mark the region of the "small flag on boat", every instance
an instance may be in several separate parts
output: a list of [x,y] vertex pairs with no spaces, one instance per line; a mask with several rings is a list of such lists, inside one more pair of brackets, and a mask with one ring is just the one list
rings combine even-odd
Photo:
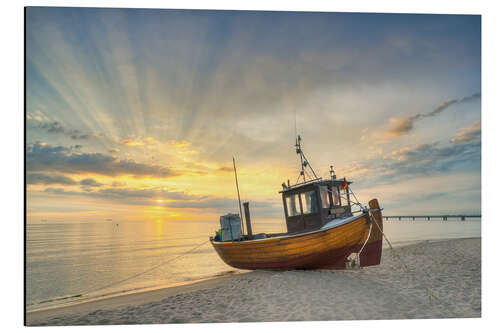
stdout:
[[347,188],[347,184],[348,185],[346,180],[344,176],[344,180],[341,188],[343,189],[341,190],[345,190]]

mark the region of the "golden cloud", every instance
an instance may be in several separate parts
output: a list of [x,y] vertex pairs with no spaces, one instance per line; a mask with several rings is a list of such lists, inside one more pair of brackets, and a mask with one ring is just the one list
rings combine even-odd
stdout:
[[144,143],[140,140],[134,140],[128,139],[130,140],[124,140],[120,142],[121,145],[130,146],[144,146]]

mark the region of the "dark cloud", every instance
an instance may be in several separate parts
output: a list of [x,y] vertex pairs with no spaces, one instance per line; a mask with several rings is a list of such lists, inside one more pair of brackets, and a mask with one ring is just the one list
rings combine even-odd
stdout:
[[430,144],[418,145],[414,147],[397,153],[391,156],[388,163],[384,165],[384,169],[392,171],[400,175],[418,175],[445,172],[462,167],[467,166],[471,163],[480,163],[481,152],[480,148],[481,146],[480,142],[457,144],[443,147],[436,144]]
[[83,135],[76,134],[79,132],[75,130],[77,133],[70,135],[70,137],[74,140],[87,140],[93,138],[101,137],[102,135],[102,133],[98,133],[82,134]]
[[32,116],[27,119],[34,122],[35,122],[35,128],[40,128],[45,130],[51,134],[63,134],[69,137],[74,140],[87,140],[93,138],[98,138],[104,135],[101,133],[93,133],[81,134],[80,130],[72,129],[68,129],[63,126],[60,122],[56,121],[45,121],[40,118],[36,119]]
[[88,187],[99,187],[103,185],[105,184],[103,184],[98,182],[92,178],[87,178],[80,181],[80,185]]
[[64,129],[60,123],[56,121],[57,122],[50,122],[42,123],[40,126],[40,128],[48,129],[46,130],[50,133],[64,133]]
[[33,173],[26,173],[26,184],[39,184],[50,185],[54,184],[67,185],[73,185],[78,183],[67,176],[55,174]]
[[44,192],[54,194],[74,195],[79,196],[84,196],[121,202],[129,204],[136,204],[140,205],[145,204],[152,204],[153,200],[159,199],[180,200],[186,200],[203,199],[204,197],[190,195],[183,192],[171,192],[166,190],[154,189],[142,189],[120,188],[107,188],[94,191],[78,192],[80,191],[67,191],[62,188],[55,188],[49,187],[44,190]]
[[473,101],[481,97],[481,93],[475,93],[473,95],[459,99],[455,99],[444,102],[431,112],[423,114],[417,114],[410,117],[401,119],[397,118],[390,118],[391,128],[384,132],[387,135],[391,137],[400,137],[409,133],[414,127],[415,122],[420,119],[429,117],[433,117],[441,113],[448,108],[453,105],[459,104],[467,102]]
[[153,177],[162,178],[172,177],[178,174],[170,168],[154,165],[138,163],[130,159],[122,160],[117,159],[111,156],[99,153],[82,153],[78,151],[73,147],[53,146],[40,143],[36,143],[27,146],[26,162],[27,170],[35,172],[51,171],[65,173],[92,173],[110,176],[125,175],[130,175],[138,177],[145,177],[149,176]]
[[476,170],[480,168],[481,158],[481,143],[477,141],[471,142],[458,142],[450,145],[442,146],[437,143],[416,145],[392,152],[381,159],[377,158],[367,160],[358,163],[352,168],[349,167],[342,171],[348,176],[351,170],[354,175],[357,170],[369,169],[369,172],[360,175],[353,180],[361,187],[379,184],[389,184],[413,178],[461,170],[461,171]]
[[50,187],[45,189],[44,192],[52,194],[66,194],[70,195],[75,194],[81,194],[78,192],[70,191],[66,191],[62,188],[52,188]]
[[218,168],[217,171],[226,172],[233,172],[233,167],[226,166],[222,166]]

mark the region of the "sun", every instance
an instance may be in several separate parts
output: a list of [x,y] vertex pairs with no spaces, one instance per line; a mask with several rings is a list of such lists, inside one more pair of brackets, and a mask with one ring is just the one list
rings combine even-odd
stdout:
[[163,199],[157,199],[156,202],[159,203],[163,203]]

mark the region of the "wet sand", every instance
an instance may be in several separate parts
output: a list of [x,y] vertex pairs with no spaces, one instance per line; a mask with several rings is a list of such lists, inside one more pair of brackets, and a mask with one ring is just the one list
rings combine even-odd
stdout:
[[384,249],[381,265],[346,271],[323,270],[303,271],[260,271],[221,277],[192,284],[121,296],[53,309],[30,312],[26,315],[28,325],[79,325],[132,324],[246,322],[393,319],[434,318],[468,318],[481,316],[481,238],[471,238],[439,241],[427,241],[395,248],[396,255],[389,249]]

